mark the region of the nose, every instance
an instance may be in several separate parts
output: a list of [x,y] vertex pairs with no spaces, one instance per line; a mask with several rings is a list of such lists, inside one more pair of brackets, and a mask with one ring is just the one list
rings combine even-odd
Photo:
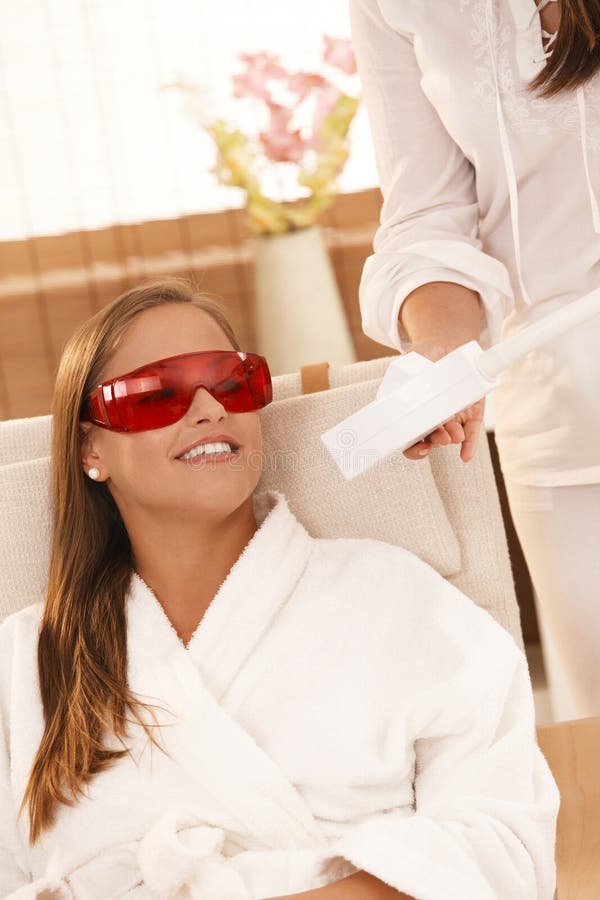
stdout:
[[204,388],[200,386],[194,392],[186,417],[192,421],[199,421],[207,419],[219,419],[224,417],[226,413],[225,408],[222,403],[212,396],[212,394]]

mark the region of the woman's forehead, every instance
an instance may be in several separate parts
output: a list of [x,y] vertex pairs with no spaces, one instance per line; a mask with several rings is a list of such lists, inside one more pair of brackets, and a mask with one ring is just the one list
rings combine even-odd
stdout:
[[113,378],[156,360],[185,353],[209,350],[229,350],[233,349],[229,340],[217,322],[206,312],[195,307],[179,304],[165,304],[142,312],[134,319],[122,337],[106,365],[101,380],[104,381]]

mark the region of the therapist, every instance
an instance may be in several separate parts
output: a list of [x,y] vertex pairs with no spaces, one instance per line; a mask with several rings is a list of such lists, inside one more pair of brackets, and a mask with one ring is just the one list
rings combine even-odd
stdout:
[[[403,353],[415,350],[434,360],[472,339],[486,349],[600,285],[600,39],[600,3],[592,0],[466,0],[432,5],[408,0],[349,0],[353,44],[371,128],[384,203],[371,254],[365,262],[359,292],[363,330],[368,336]],[[512,515],[534,585],[554,718],[600,716],[600,315],[529,354],[503,374],[494,395],[495,436]],[[434,444],[461,443],[460,458],[467,463],[476,451],[486,401],[480,400],[405,452],[410,459],[425,458]]]

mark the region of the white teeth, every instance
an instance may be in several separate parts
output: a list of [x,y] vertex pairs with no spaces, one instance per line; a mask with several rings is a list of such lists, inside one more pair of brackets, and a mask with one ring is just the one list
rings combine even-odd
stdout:
[[232,452],[233,450],[230,444],[223,442],[215,442],[213,443],[208,443],[196,446],[189,451],[177,458],[183,460],[187,460],[205,454],[227,452]]

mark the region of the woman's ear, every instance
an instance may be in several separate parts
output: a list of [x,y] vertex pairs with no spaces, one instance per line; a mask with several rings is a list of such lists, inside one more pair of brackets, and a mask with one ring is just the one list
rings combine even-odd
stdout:
[[95,438],[96,426],[90,422],[80,422],[80,428],[82,435],[80,447],[81,461],[87,467],[101,468],[100,463],[101,457],[95,444]]
[[87,422],[80,422],[79,425],[80,443],[82,458],[83,460],[84,453],[88,453],[92,443],[92,435],[89,434],[94,427],[93,423],[85,421]]

